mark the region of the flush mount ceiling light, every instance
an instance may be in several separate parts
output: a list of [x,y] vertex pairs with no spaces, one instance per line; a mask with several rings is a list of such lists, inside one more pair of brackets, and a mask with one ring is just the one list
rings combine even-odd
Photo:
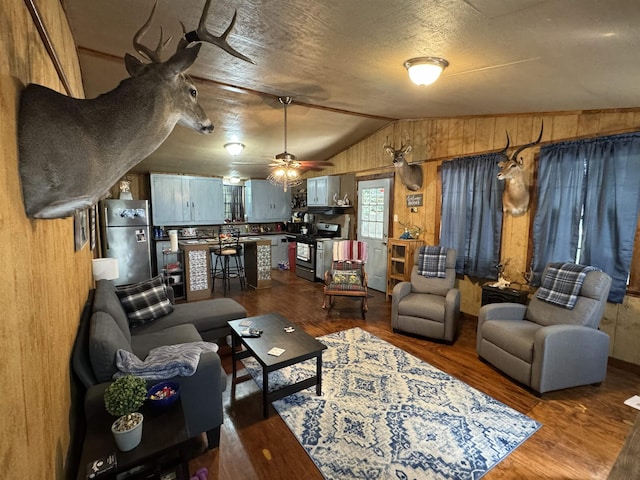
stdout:
[[240,154],[244,148],[244,144],[237,142],[232,142],[224,145],[224,147],[227,151],[227,152],[233,156],[236,156]]
[[435,82],[443,71],[449,64],[447,60],[436,57],[416,57],[408,60],[404,62],[404,65],[407,69],[411,80],[418,85],[429,85]]

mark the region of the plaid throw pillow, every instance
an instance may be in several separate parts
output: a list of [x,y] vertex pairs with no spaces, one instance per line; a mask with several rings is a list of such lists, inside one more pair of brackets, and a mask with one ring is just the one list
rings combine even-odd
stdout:
[[418,268],[418,274],[427,277],[446,278],[446,266],[447,248],[439,246],[424,246],[419,249]]
[[173,311],[173,307],[166,293],[166,287],[159,275],[151,279],[129,286],[116,288],[116,292],[126,312],[132,327],[138,326],[144,324],[168,314]]

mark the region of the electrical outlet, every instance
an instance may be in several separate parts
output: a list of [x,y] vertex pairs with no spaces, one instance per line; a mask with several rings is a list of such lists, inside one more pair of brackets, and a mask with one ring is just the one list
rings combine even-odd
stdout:
[[393,219],[394,222],[398,222],[398,215],[396,214],[394,214]]

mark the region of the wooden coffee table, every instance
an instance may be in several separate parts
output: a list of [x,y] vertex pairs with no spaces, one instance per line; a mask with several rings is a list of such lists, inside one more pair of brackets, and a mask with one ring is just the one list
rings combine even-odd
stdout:
[[[322,353],[327,347],[291,323],[278,313],[270,313],[264,315],[229,321],[232,332],[232,347],[233,367],[232,382],[237,382],[237,361],[252,356],[259,362],[263,370],[263,414],[266,419],[269,415],[269,403],[315,385],[317,395],[321,395],[322,373]],[[268,373],[303,361],[316,357],[316,375],[290,385],[275,390],[269,391]],[[247,322],[251,322],[250,328],[263,331],[260,337],[254,338],[241,337],[241,332],[250,327],[245,326]],[[286,350],[279,357],[266,353],[274,347],[278,347]],[[296,330],[290,333],[284,330],[292,327]],[[240,345],[244,346],[246,350],[240,350]]]

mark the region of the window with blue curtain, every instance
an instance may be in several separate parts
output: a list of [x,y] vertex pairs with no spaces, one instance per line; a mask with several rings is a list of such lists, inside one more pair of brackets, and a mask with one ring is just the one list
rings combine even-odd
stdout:
[[456,262],[456,273],[481,278],[497,278],[497,266],[500,262],[500,254],[502,219],[502,195],[504,184],[497,179],[498,163],[502,157],[497,154],[483,154],[483,155],[461,158],[441,163],[442,189],[442,201],[440,245],[455,249],[457,257]]
[[612,285],[609,296],[609,302],[621,303],[625,294],[631,263],[640,204],[640,132],[553,144],[542,147],[540,152],[538,176],[538,204],[533,226],[534,252],[532,267],[534,274],[532,284],[539,285],[541,273],[548,262],[573,262],[598,267],[612,277]]

